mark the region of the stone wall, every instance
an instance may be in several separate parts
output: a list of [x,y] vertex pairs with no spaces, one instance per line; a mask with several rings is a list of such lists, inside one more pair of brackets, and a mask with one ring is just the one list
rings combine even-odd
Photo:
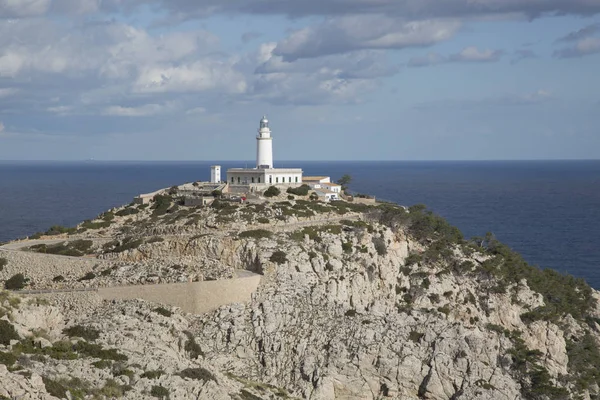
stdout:
[[106,300],[123,299],[138,299],[180,307],[184,312],[196,314],[200,314],[214,310],[221,306],[236,303],[245,303],[250,301],[252,295],[256,290],[261,281],[262,276],[246,272],[247,276],[226,280],[150,285],[142,285],[118,287],[107,287],[98,289],[98,295]]

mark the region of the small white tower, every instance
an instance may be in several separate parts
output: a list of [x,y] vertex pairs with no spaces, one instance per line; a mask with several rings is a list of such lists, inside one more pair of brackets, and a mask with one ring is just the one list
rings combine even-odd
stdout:
[[220,183],[221,181],[221,166],[219,165],[214,165],[212,166],[211,167],[211,183]]
[[269,122],[265,115],[260,122],[260,127],[258,131],[257,140],[257,159],[256,168],[263,169],[269,168],[273,168],[273,161],[272,142],[271,131],[269,127]]

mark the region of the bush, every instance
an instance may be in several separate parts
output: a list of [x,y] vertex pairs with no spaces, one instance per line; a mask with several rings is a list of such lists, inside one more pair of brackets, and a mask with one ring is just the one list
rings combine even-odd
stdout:
[[160,370],[155,370],[153,371],[146,371],[143,373],[142,373],[140,377],[142,378],[146,378],[151,380],[156,379],[163,375],[164,373],[164,371]]
[[95,273],[91,272],[87,272],[83,277],[78,280],[80,281],[91,280],[95,278],[96,277]]
[[287,193],[296,195],[301,196],[307,196],[310,190],[310,186],[303,184],[302,186],[295,188],[289,188],[287,189]]
[[9,345],[11,340],[19,340],[20,338],[16,331],[11,323],[5,320],[0,320],[0,344],[7,346]]
[[256,229],[258,230],[250,230],[239,233],[238,236],[240,238],[254,238],[258,239],[263,238],[269,238],[272,236],[272,232],[271,232],[267,230],[260,229]]
[[217,382],[216,378],[211,372],[204,368],[198,367],[200,368],[188,368],[181,371],[178,375],[184,378],[186,378],[203,381],[204,382],[212,381]]
[[372,240],[375,249],[380,256],[385,256],[387,253],[387,247],[383,238],[375,237]]
[[4,285],[5,289],[10,290],[19,290],[24,288],[28,280],[23,274],[19,273],[14,275],[6,281]]
[[153,385],[151,389],[150,394],[154,397],[161,398],[168,398],[169,396],[169,392],[166,388],[159,385]]
[[115,213],[117,214],[114,215],[121,216],[127,216],[137,214],[139,213],[139,210],[135,208],[131,207],[127,207],[123,209]]
[[76,325],[71,327],[63,329],[62,333],[70,337],[79,337],[89,341],[93,341],[99,338],[100,334],[100,331],[94,328],[80,325]]
[[1,272],[8,263],[8,260],[5,258],[0,258],[0,270]]
[[286,253],[278,250],[273,253],[270,258],[270,261],[278,264],[282,264],[286,262],[287,260]]
[[63,226],[57,225],[55,225],[50,227],[51,228],[47,230],[45,234],[47,235],[51,235],[68,234],[74,233],[76,230],[76,228],[68,228]]
[[266,197],[273,197],[278,196],[281,192],[278,188],[274,186],[271,186],[262,194]]
[[169,310],[163,307],[156,307],[158,308],[154,308],[152,311],[157,313],[163,316],[167,317],[171,317],[173,313]]

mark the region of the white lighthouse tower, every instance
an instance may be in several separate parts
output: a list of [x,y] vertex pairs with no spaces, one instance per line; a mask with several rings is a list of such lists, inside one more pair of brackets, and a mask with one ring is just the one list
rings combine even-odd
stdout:
[[269,169],[273,168],[273,159],[272,142],[271,131],[269,127],[269,122],[264,115],[260,122],[260,127],[258,131],[257,140],[257,159],[256,168],[261,169]]

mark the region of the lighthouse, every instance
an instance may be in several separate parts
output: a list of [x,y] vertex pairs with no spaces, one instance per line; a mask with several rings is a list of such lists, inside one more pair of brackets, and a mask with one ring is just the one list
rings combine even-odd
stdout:
[[301,168],[273,168],[273,150],[271,132],[268,119],[264,115],[260,122],[257,137],[256,164],[256,168],[231,168],[227,170],[227,181],[230,193],[236,192],[243,193],[248,193],[249,189],[262,191],[265,188],[272,185],[282,185],[290,187],[297,187],[302,185],[302,178],[303,172]]
[[257,137],[257,154],[256,169],[269,169],[273,168],[273,157],[272,142],[271,131],[269,127],[269,122],[265,115],[262,119],[261,119]]

